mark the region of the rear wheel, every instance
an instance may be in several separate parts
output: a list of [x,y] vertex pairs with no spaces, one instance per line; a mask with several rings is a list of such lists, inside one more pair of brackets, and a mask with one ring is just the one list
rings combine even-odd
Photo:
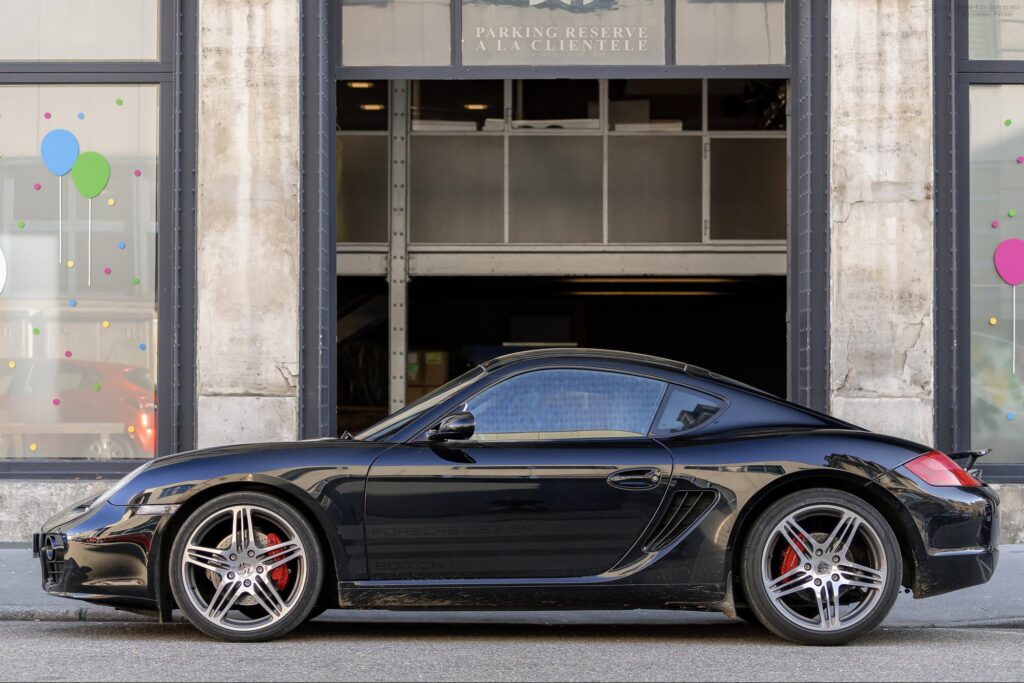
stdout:
[[743,589],[751,608],[761,623],[781,637],[806,644],[833,645],[845,643],[874,629],[888,613],[897,595],[901,580],[902,563],[898,543],[886,520],[871,506],[859,498],[838,490],[820,488],[796,492],[774,503],[757,519],[748,536],[742,559]]
[[320,550],[313,530],[303,516],[281,500],[267,494],[242,492],[217,497],[199,508],[186,520],[171,549],[169,573],[175,600],[191,622],[204,633],[224,640],[247,641],[267,640],[283,635],[302,623],[315,608],[320,594],[323,573]]

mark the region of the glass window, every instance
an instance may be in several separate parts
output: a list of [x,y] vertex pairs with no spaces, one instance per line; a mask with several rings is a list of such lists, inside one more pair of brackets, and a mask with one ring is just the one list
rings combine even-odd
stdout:
[[79,0],[0,0],[0,61],[104,61],[108,60],[137,61],[159,59],[159,0],[109,0],[86,2]]
[[467,65],[656,65],[665,63],[665,0],[463,0],[462,9],[463,63]]
[[969,55],[969,59],[986,60],[1024,60],[1024,4],[1017,0],[1009,1],[988,0],[979,2],[973,1],[967,3]]
[[702,180],[701,137],[624,135],[610,137],[608,144],[608,206],[609,242],[700,242],[702,238],[702,219],[701,196]]
[[534,129],[600,129],[599,84],[597,80],[559,80],[518,80],[513,82],[512,111],[512,127]]
[[787,235],[787,147],[785,139],[717,138],[711,140],[710,149],[711,178],[710,235],[712,239],[785,239]]
[[500,136],[430,135],[415,135],[411,137],[410,167],[410,238],[416,242],[492,243],[504,241],[503,182],[503,140]]
[[4,145],[0,162],[0,262],[7,265],[0,272],[0,372],[10,375],[7,392],[0,394],[0,456],[10,458],[132,458],[153,456],[156,438],[154,381],[157,359],[156,268],[159,137],[158,86],[118,85],[58,86],[0,86],[0,138]]
[[434,66],[450,64],[450,2],[446,0],[342,0],[342,63],[347,66]]
[[1024,326],[1018,325],[1014,315],[1019,310],[1024,311],[1024,300],[1017,302],[1016,286],[1024,259],[1021,239],[1024,235],[1020,202],[1024,192],[1024,167],[1017,161],[1024,147],[1024,120],[1018,121],[1015,116],[1024,110],[1024,85],[971,85],[969,94],[970,108],[969,172],[970,176],[970,290],[971,445],[975,448],[990,448],[994,451],[984,459],[986,464],[1020,462],[1020,445],[1024,420],[1024,354],[1020,351],[1024,338]]
[[339,82],[337,90],[337,104],[338,110],[337,129],[345,131],[387,131],[389,115],[388,109],[390,82],[381,80],[373,80],[367,81],[351,80]]
[[666,436],[690,430],[702,425],[716,415],[721,407],[717,400],[704,394],[676,386],[670,386],[667,398],[652,433],[658,436]]
[[387,242],[388,232],[388,135],[348,134],[338,133],[336,137],[337,153],[336,157],[337,199],[336,222],[337,242]]
[[597,136],[566,136],[533,135],[512,137],[509,141],[509,233],[511,242],[560,243],[602,242],[602,177],[603,149],[602,138]]
[[484,441],[633,437],[647,435],[665,390],[665,383],[646,378],[609,372],[558,369],[530,372],[510,378],[484,391],[469,401],[468,410],[474,414],[476,427],[473,439]]
[[499,80],[480,81],[466,80],[433,80],[429,81],[414,81],[412,85],[412,131],[488,131],[504,131],[504,82]]
[[786,60],[785,30],[786,18],[786,0],[676,0],[676,59],[678,64],[693,65],[732,65],[783,64]]
[[608,84],[609,98],[609,124],[610,130],[644,132],[676,132],[702,129],[702,82],[698,80],[654,79],[631,79],[627,80],[610,80]]
[[786,80],[708,80],[708,130],[786,130]]

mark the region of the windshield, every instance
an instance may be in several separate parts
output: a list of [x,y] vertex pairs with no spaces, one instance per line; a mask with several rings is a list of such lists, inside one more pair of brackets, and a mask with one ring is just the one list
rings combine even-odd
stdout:
[[423,396],[399,411],[372,426],[355,436],[355,440],[374,441],[381,441],[386,440],[428,411],[448,399],[470,383],[486,372],[480,365],[442,386]]

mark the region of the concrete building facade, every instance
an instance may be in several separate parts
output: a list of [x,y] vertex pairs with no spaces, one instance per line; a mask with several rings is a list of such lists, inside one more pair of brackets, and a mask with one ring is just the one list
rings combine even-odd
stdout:
[[[533,3],[335,2],[331,0],[150,0],[123,30],[153,34],[154,51],[111,56],[86,43],[82,56],[62,54],[40,37],[27,55],[0,53],[0,147],[21,130],[2,126],[26,86],[46,95],[58,86],[152,85],[160,102],[153,186],[120,189],[117,160],[94,206],[150,192],[157,198],[151,217],[140,203],[124,221],[152,224],[154,249],[134,256],[154,261],[149,293],[125,301],[153,304],[153,332],[136,346],[159,349],[149,366],[154,378],[129,383],[131,395],[152,392],[156,439],[147,450],[134,435],[146,430],[139,416],[67,417],[4,416],[9,447],[0,466],[0,541],[23,541],[49,512],[103,488],[140,458],[198,447],[332,435],[376,411],[397,408],[427,384],[419,373],[436,356],[453,376],[457,359],[537,341],[576,343],[580,321],[572,317],[564,340],[543,325],[563,325],[544,305],[522,313],[524,297],[550,298],[599,283],[602,303],[620,288],[639,298],[656,282],[658,302],[691,301],[692,288],[737,287],[725,317],[737,325],[757,325],[747,278],[763,290],[779,279],[781,353],[751,349],[745,354],[778,369],[778,392],[866,427],[951,450],[1013,444],[1016,363],[1015,304],[980,272],[993,262],[977,223],[1012,240],[1016,208],[998,203],[1016,188],[1013,109],[1024,73],[1013,50],[1019,11],[1006,4],[910,0],[766,0],[752,3],[612,0],[594,7],[628,16],[620,27],[582,1],[538,10]],[[682,187],[694,179],[693,238],[617,239],[619,188],[661,145],[693,157],[693,166],[665,170]],[[549,240],[535,237],[517,194],[549,201],[515,166],[525,149],[590,148],[565,167],[581,177],[590,160],[596,163],[594,221]],[[51,312],[33,289],[5,303],[0,285],[0,310],[27,330],[10,337],[65,335],[46,346],[0,348],[16,369],[63,351],[73,316],[93,305],[89,333],[118,328],[114,291],[106,309],[81,290],[71,311]],[[460,350],[426,330],[422,311],[457,299],[464,283],[493,293],[496,311],[515,288],[509,337]],[[719,231],[736,197],[716,175],[730,157],[735,175],[777,145],[785,152],[743,192],[771,192],[751,212],[778,203],[783,234],[761,224],[738,236]],[[1004,496],[1004,538],[1018,543],[1024,534],[1024,453],[1004,446],[985,471]],[[0,148],[0,174],[11,189],[0,200],[8,263],[24,246],[18,197],[35,172],[4,169],[12,155]],[[742,81],[744,98],[782,92],[780,115],[761,104],[753,125],[730,123],[729,87]],[[79,105],[57,99],[50,110],[21,114],[32,137],[47,133],[50,118]],[[38,18],[21,3],[8,3],[30,23],[60,22],[72,8],[54,0]],[[345,408],[351,375],[372,386],[378,404]],[[459,162],[424,173],[416,161],[457,148]],[[122,439],[69,426],[100,421],[134,429]],[[148,178],[142,147],[125,156],[125,178]],[[486,239],[429,232],[458,229],[460,210]],[[429,183],[432,175],[461,179],[453,200]],[[382,318],[379,344],[343,345],[363,333]],[[683,210],[656,194],[651,222]],[[549,103],[590,87],[576,112]],[[444,221],[424,217],[432,196],[445,196]],[[661,101],[679,107],[678,122],[652,113]],[[971,340],[1000,357],[999,365],[971,355]],[[501,207],[456,202],[491,192]],[[549,213],[583,186],[559,187]],[[116,345],[102,357],[118,368],[129,363]],[[455,96],[434,83],[477,82]],[[69,114],[67,127],[85,144],[89,132]],[[369,198],[381,205],[380,215],[351,211]],[[971,128],[985,115],[999,121],[999,130]],[[504,160],[488,181],[489,149]],[[91,382],[99,397],[120,378]],[[535,82],[561,83],[557,98]],[[134,102],[118,95],[112,117]],[[96,365],[89,372],[135,374]],[[628,150],[639,150],[639,165],[629,166]],[[56,323],[37,332],[39,315]],[[584,339],[600,338],[591,320]],[[446,97],[465,112],[451,115]]]

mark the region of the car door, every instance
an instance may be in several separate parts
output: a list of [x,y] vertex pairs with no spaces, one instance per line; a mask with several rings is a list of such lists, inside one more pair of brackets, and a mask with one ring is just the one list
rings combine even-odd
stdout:
[[366,492],[366,541],[369,578],[376,580],[543,578],[595,576],[615,565],[637,541],[660,505],[671,477],[672,462],[670,452],[647,435],[667,388],[662,381],[623,373],[576,368],[546,368],[508,377],[470,398],[465,408],[474,415],[477,430],[471,439],[433,443],[423,436],[385,451],[369,469]]

